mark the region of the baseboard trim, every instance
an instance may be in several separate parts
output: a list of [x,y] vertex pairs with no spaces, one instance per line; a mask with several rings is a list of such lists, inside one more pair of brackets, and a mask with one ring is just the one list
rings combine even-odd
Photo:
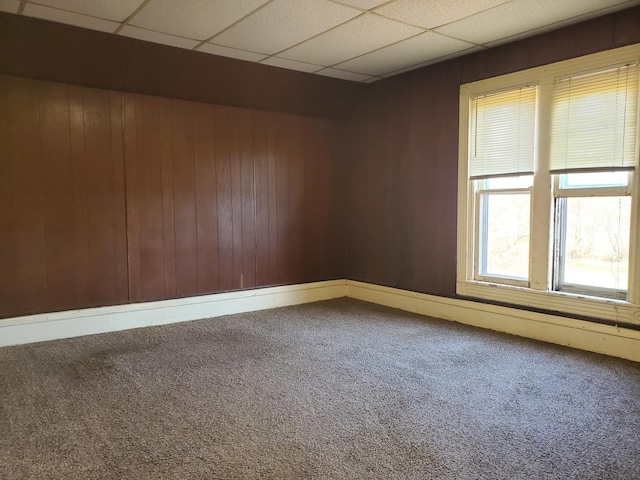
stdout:
[[640,362],[640,332],[613,326],[501,306],[490,305],[472,301],[446,298],[348,280],[346,287],[348,297],[424,315],[448,320],[510,334]]
[[490,305],[472,301],[440,297],[350,280],[335,280],[286,286],[272,287],[169,300],[76,310],[18,317],[0,320],[0,347],[52,340],[209,318],[226,315],[294,305],[348,296],[355,299],[456,322],[640,362],[640,332],[613,326],[501,306]]
[[285,286],[271,287],[168,300],[39,314],[0,320],[0,347],[45,341],[181,322],[306,303],[344,297],[346,290],[346,280],[335,280]]

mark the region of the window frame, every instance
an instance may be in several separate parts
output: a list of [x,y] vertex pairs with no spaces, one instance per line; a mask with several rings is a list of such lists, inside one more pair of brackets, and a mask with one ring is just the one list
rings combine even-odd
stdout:
[[[458,206],[458,257],[456,291],[458,295],[546,310],[640,325],[640,230],[640,198],[639,181],[640,120],[637,128],[635,170],[627,187],[621,187],[632,197],[631,214],[631,239],[629,251],[629,276],[626,300],[591,296],[587,290],[577,292],[557,291],[553,289],[553,273],[555,249],[554,216],[555,200],[556,196],[587,196],[594,193],[621,191],[620,187],[574,188],[559,188],[557,177],[549,172],[549,161],[551,138],[551,98],[554,80],[559,77],[640,60],[640,44],[633,45],[461,85],[460,95]],[[537,84],[536,119],[537,135],[534,148],[534,178],[531,193],[529,284],[506,284],[502,279],[478,276],[479,229],[477,212],[479,193],[469,178],[470,116],[472,98],[484,93],[518,87],[525,84]]]

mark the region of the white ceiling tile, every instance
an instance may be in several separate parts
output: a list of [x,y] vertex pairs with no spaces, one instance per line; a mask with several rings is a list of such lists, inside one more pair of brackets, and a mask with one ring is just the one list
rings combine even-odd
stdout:
[[577,17],[617,5],[621,8],[629,6],[630,2],[618,0],[538,0],[534,1],[524,0],[514,0],[508,3],[467,18],[436,29],[436,31],[476,43],[485,44],[526,32],[532,31],[562,21],[573,18],[578,21]]
[[331,68],[327,68],[320,70],[316,73],[321,75],[339,79],[355,81],[360,82],[364,82],[371,79],[372,77],[368,75],[363,75],[358,73],[348,72]]
[[192,49],[200,43],[197,41],[181,37],[162,33],[126,25],[119,33],[122,35],[150,42],[172,46],[187,49]]
[[458,0],[454,1],[448,0],[396,0],[375,9],[375,13],[381,14],[390,18],[426,28],[432,28],[452,22],[507,2],[511,0]]
[[310,73],[316,72],[324,67],[316,65],[284,59],[276,57],[271,57],[259,63],[273,66],[294,70]]
[[32,0],[39,4],[99,18],[121,22],[125,20],[130,15],[144,2],[142,0],[95,1],[79,0]]
[[28,3],[23,11],[23,15],[39,18],[56,22],[68,24],[89,29],[112,33],[118,28],[119,23],[57,9]]
[[2,11],[10,13],[17,13],[20,5],[20,1],[18,0],[0,0],[0,11]]
[[280,57],[327,66],[336,64],[402,40],[422,32],[421,29],[392,21],[370,13],[366,13],[332,30],[279,54]]
[[389,0],[336,0],[343,4],[349,5],[355,7],[366,10],[372,9],[382,4],[389,2]]
[[[564,27],[593,18],[615,12],[623,8],[627,8],[630,4],[626,3],[622,4],[613,5],[603,9],[593,11],[583,14],[578,17],[573,17],[550,24],[548,24],[536,29],[530,30],[491,42],[484,44],[488,47],[493,47],[507,43],[516,41],[528,37]],[[634,1],[635,6],[636,5],[640,4],[640,1]]]
[[274,54],[338,25],[362,13],[360,10],[340,5],[324,0],[307,0],[303,3],[298,0],[275,0],[213,39],[215,43],[231,47],[270,54]]
[[251,12],[267,2],[267,0],[152,0],[129,22],[133,25],[178,36],[202,40],[206,40]]
[[427,61],[472,48],[473,44],[454,39],[432,32],[427,32],[420,35],[353,59],[337,65],[337,67],[349,71],[372,75],[379,75],[391,72]]
[[259,61],[267,57],[266,55],[222,46],[209,43],[205,43],[197,48],[196,50],[211,54],[255,62]]

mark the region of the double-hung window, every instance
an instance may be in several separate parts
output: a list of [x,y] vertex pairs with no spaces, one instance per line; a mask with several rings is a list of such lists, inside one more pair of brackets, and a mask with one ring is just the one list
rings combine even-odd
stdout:
[[635,45],[463,85],[460,96],[460,136],[457,293],[466,296],[629,323],[640,323],[640,213],[638,193],[640,46]]

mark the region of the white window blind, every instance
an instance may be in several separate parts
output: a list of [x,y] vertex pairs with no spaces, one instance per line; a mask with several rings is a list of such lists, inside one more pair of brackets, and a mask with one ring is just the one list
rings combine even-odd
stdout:
[[497,176],[529,174],[533,173],[535,126],[536,87],[528,85],[472,98],[471,113],[471,132],[470,179],[488,178]]
[[639,69],[637,64],[611,67],[597,72],[558,78],[554,81],[552,107],[551,147],[550,170],[554,173],[566,173],[578,171],[599,171],[615,169],[633,169],[635,165],[638,107],[638,85]]

